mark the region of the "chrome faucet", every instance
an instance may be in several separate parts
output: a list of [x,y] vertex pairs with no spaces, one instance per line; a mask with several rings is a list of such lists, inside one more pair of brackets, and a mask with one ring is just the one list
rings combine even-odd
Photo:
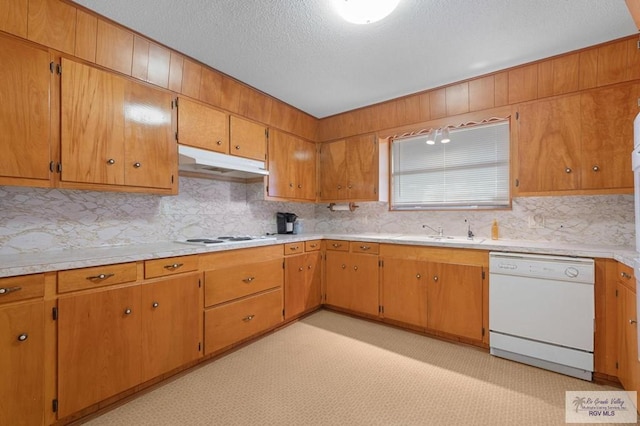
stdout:
[[471,229],[470,222],[467,218],[464,218],[466,224],[467,222],[467,229],[468,227],[467,234],[467,239],[472,240],[473,240],[474,236],[474,234]]
[[428,225],[425,224],[421,227],[430,229],[435,232],[436,232],[439,237],[443,237],[444,235],[443,228],[441,227],[437,227],[439,228],[435,229]]

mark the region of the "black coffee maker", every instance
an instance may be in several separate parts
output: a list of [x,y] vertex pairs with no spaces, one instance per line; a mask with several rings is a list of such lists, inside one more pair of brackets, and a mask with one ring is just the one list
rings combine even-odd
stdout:
[[298,216],[292,213],[291,213],[287,213],[277,212],[277,234],[293,234],[294,224]]

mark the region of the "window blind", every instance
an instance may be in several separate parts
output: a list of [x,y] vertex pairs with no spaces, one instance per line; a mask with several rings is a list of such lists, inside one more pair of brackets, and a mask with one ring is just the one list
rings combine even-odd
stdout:
[[509,120],[450,130],[450,143],[442,144],[436,139],[436,145],[426,145],[426,134],[394,140],[392,144],[392,178],[391,205],[392,210],[428,209],[493,208],[508,207],[510,203],[509,182]]

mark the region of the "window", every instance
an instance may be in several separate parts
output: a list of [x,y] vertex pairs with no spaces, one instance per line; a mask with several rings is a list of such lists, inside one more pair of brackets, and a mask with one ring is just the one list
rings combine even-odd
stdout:
[[395,139],[392,143],[391,180],[391,210],[504,208],[510,206],[509,177],[509,120],[501,121],[450,130],[450,142],[445,144],[438,142],[432,146],[426,143],[428,135],[424,134]]

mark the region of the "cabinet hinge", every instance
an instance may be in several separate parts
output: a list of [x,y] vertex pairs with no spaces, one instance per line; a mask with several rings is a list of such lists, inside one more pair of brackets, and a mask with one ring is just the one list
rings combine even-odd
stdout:
[[379,306],[379,313],[382,314],[384,313],[384,306],[380,305]]
[[269,136],[269,130],[267,127],[265,130],[265,136],[268,140]]
[[383,260],[379,260],[379,267],[384,267],[384,263]]
[[51,61],[50,64],[50,71],[52,75],[54,73],[55,65],[53,61]]
[[177,107],[178,109],[178,98],[176,97],[174,101],[172,103],[172,108],[173,106],[174,104],[176,109]]
[[56,64],[56,70],[58,75],[62,75],[62,65],[60,64]]
[[52,402],[52,412],[57,413],[58,411],[58,401],[57,399],[53,399]]
[[618,297],[618,289],[616,289],[615,292],[615,297]]
[[638,107],[640,107],[640,98],[638,98],[637,101]]
[[50,172],[53,173],[55,172],[55,163],[52,161],[50,161],[49,168]]
[[619,367],[618,361],[616,361],[615,366],[616,369],[620,368]]
[[485,271],[482,271],[482,278],[484,281],[485,277]]
[[198,279],[198,287],[201,288],[201,279]]
[[283,309],[282,311],[282,315],[284,318],[285,314],[285,309]]
[[637,43],[637,49],[640,50],[640,40],[638,40]]
[[482,335],[484,338],[485,334],[485,329],[483,326],[482,331]]
[[515,187],[519,187],[519,179],[515,179]]
[[179,141],[178,132],[179,131],[176,131],[174,136],[176,141]]
[[517,117],[515,117],[517,121],[519,118],[519,111],[517,111],[515,115]]
[[377,195],[377,187],[374,186],[373,191],[373,193]]
[[53,307],[52,310],[52,318],[53,320],[57,320],[58,318],[58,309],[57,307]]
[[202,344],[200,341],[198,344],[198,351],[200,352],[202,349]]
[[172,173],[171,178],[171,184],[174,184],[174,176]]
[[267,184],[266,189],[267,195],[269,192],[269,187]]

